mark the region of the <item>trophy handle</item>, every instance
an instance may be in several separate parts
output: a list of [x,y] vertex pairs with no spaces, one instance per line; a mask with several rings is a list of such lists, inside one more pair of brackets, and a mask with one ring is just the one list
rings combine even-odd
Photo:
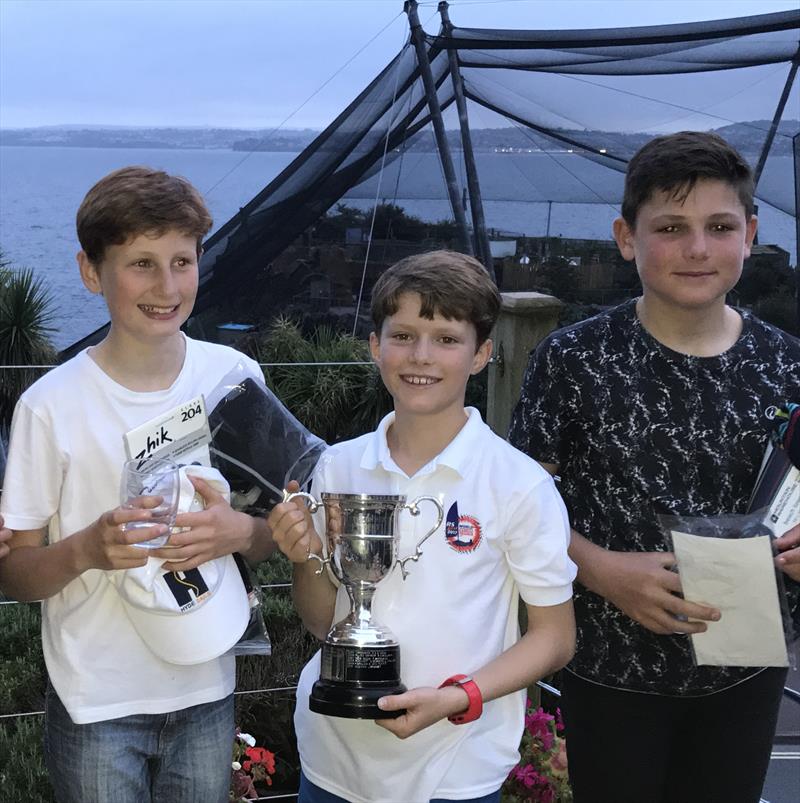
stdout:
[[[301,498],[309,502],[308,509],[310,513],[314,513],[318,510],[322,503],[316,500],[311,494],[304,492],[300,492],[290,493],[284,489],[282,502],[288,502],[296,498]],[[315,572],[315,576],[323,573],[325,566],[330,564],[330,557],[324,558],[310,552],[310,543],[307,555],[307,560],[314,560],[320,563],[320,565]]]
[[443,508],[437,498],[430,496],[421,496],[416,498],[413,502],[404,504],[398,507],[398,512],[403,509],[407,509],[413,516],[417,516],[420,512],[418,504],[423,501],[428,501],[434,504],[438,511],[436,524],[418,541],[413,554],[405,558],[398,558],[396,562],[400,567],[402,575],[402,579],[405,580],[408,574],[405,564],[409,561],[417,562],[422,554],[421,546],[440,526],[443,520],[444,516]]

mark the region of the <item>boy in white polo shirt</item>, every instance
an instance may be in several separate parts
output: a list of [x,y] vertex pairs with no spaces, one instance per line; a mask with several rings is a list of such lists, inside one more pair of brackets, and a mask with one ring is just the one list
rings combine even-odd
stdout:
[[[489,335],[499,312],[500,298],[486,270],[475,259],[445,250],[404,259],[382,274],[373,291],[371,351],[396,407],[371,434],[329,448],[314,474],[312,493],[402,494],[411,499],[424,494],[439,498],[447,522],[425,542],[424,553],[404,582],[396,569],[378,585],[373,604],[374,617],[393,632],[401,648],[402,679],[410,691],[378,701],[383,711],[407,710],[397,718],[372,721],[319,715],[308,710],[308,695],[320,672],[319,652],[304,668],[298,687],[295,721],[302,766],[300,803],[344,801],[406,803],[448,800],[498,802],[500,786],[517,761],[523,719],[525,687],[564,665],[574,651],[574,625],[571,598],[575,567],[567,556],[568,524],[564,507],[548,473],[489,430],[475,409],[463,407],[467,380],[485,367],[493,350]],[[308,552],[321,553],[322,514],[313,520],[299,499],[276,506],[269,519],[275,542],[294,563],[294,600],[307,627],[320,638],[349,610],[346,594],[325,574],[315,575],[316,561],[307,561]],[[422,507],[419,517],[399,516],[399,555],[411,554],[417,541],[434,523],[433,512]],[[520,640],[516,614],[520,594],[527,606],[529,629]]]

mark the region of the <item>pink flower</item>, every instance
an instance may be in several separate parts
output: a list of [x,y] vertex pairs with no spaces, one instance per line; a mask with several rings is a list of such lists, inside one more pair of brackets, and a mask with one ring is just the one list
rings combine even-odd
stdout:
[[530,788],[540,782],[540,778],[534,767],[530,763],[522,767],[515,768],[514,772],[516,779],[522,783],[526,788]]
[[556,708],[556,728],[559,733],[563,731],[565,726],[560,708]]
[[538,708],[536,711],[526,715],[525,720],[525,726],[532,737],[541,741],[543,749],[547,752],[552,748],[554,741],[554,733],[551,725],[555,720],[554,716],[545,712],[542,708]]

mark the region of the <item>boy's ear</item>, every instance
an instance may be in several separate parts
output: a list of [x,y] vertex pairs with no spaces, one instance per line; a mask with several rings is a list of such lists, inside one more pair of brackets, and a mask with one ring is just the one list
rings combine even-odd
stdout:
[[102,288],[98,271],[94,264],[89,259],[85,252],[81,249],[76,256],[81,277],[84,284],[89,291],[96,294],[102,295]]
[[478,374],[488,363],[492,355],[493,349],[493,343],[491,339],[487,339],[479,346],[474,356],[471,371],[472,375]]
[[614,238],[617,244],[619,250],[624,259],[630,261],[634,260],[635,256],[633,245],[633,231],[624,218],[620,217],[614,220],[612,229]]
[[374,331],[369,334],[369,347],[372,360],[377,363],[380,361],[380,341],[378,335]]
[[752,214],[746,223],[744,258],[748,258],[751,254],[751,250],[758,227],[758,217]]

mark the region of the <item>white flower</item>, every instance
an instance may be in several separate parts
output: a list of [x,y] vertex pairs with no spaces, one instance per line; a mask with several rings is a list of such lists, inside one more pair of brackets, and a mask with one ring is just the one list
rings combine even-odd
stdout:
[[240,741],[246,744],[250,747],[253,747],[257,744],[255,739],[252,735],[245,733],[241,732],[236,736]]
[[241,770],[241,764],[237,761],[233,761],[231,765],[232,766],[232,770],[236,771]]

